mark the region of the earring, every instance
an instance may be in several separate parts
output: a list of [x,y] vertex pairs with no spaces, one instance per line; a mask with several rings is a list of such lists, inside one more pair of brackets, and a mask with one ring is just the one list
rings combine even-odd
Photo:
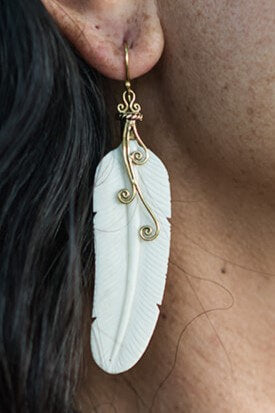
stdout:
[[123,101],[117,108],[122,128],[122,142],[119,147],[106,155],[97,167],[94,188],[94,209],[95,281],[91,333],[91,348],[94,360],[106,373],[115,374],[121,373],[134,366],[141,357],[149,344],[159,316],[159,306],[162,302],[167,273],[170,245],[170,224],[167,218],[171,218],[171,200],[169,178],[166,168],[157,156],[146,147],[138,133],[137,122],[142,120],[141,107],[136,101],[136,96],[131,86],[129,71],[129,47],[125,43],[125,55],[126,77]]

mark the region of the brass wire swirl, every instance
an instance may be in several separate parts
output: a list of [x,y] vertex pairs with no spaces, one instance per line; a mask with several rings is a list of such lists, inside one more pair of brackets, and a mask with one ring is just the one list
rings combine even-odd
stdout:
[[[145,225],[140,228],[139,233],[140,237],[145,241],[152,241],[157,238],[160,232],[160,225],[153,211],[145,199],[138,183],[133,166],[142,166],[149,160],[149,153],[147,147],[143,142],[137,130],[136,121],[142,121],[143,117],[140,104],[136,102],[136,96],[134,92],[131,88],[131,83],[129,75],[129,52],[128,45],[125,43],[125,54],[126,76],[125,85],[126,89],[123,94],[123,103],[120,103],[117,107],[120,119],[123,123],[123,135],[122,139],[123,155],[124,162],[131,186],[131,191],[127,189],[123,189],[119,191],[118,196],[119,201],[124,204],[130,204],[138,194],[139,198],[154,222],[155,228],[153,228],[149,225]],[[130,141],[135,140],[141,149],[131,152],[130,147]]]

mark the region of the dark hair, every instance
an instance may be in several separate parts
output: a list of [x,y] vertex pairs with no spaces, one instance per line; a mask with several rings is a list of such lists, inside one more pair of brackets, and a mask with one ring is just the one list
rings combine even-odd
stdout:
[[39,0],[1,0],[0,9],[0,240],[0,413],[74,412],[74,395],[82,352],[81,333],[83,322],[83,307],[85,287],[93,268],[92,209],[92,193],[95,168],[104,152],[107,140],[107,119],[101,92],[98,87],[99,77],[76,54],[64,38]]

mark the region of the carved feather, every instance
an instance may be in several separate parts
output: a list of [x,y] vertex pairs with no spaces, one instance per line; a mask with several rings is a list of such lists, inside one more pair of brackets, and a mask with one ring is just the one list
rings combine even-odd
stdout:
[[[125,170],[122,144],[105,156],[97,168],[94,193],[94,210],[95,260],[96,266],[93,308],[93,321],[91,331],[91,347],[94,360],[105,371],[112,374],[122,373],[134,366],[141,357],[148,346],[158,319],[159,311],[158,305],[162,303],[166,279],[170,245],[170,222],[166,219],[171,217],[171,200],[169,180],[167,170],[159,158],[150,151],[148,161],[143,165],[135,166],[135,174],[140,188],[144,197],[154,212],[158,219],[160,230],[158,237],[152,241],[144,241],[139,235],[140,228],[145,225],[153,225],[152,218],[137,196],[129,205],[122,204],[118,198],[119,191],[124,188],[131,190],[129,178]],[[137,141],[132,141],[131,146],[131,152],[138,149]]]

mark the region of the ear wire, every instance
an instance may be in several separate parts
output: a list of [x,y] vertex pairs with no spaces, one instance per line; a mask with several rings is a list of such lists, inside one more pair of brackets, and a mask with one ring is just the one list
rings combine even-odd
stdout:
[[125,85],[128,91],[131,87],[131,84],[129,70],[129,48],[127,43],[125,41],[124,45],[125,59],[125,68],[126,76]]

